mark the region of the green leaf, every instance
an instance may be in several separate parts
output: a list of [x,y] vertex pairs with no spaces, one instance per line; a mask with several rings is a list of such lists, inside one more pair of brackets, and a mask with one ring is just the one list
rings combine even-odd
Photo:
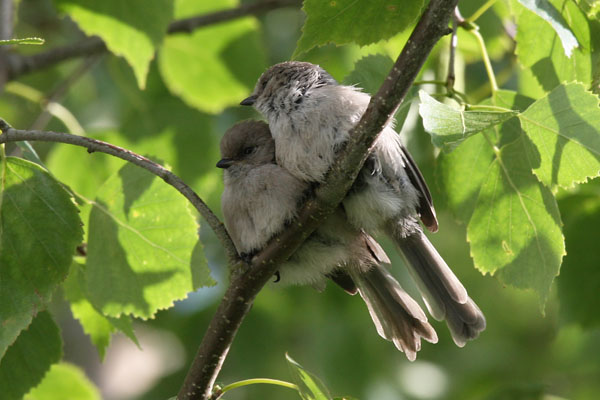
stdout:
[[22,159],[10,157],[0,161],[0,236],[0,320],[2,324],[0,331],[0,358],[17,337],[20,331],[28,326],[37,312],[45,307],[54,291],[67,275],[76,246],[81,243],[82,237],[81,223],[76,207],[69,195],[60,184],[38,165]]
[[432,135],[432,141],[434,145],[447,149],[451,149],[457,146],[461,142],[473,134],[478,133],[490,127],[501,123],[509,119],[518,114],[518,112],[509,110],[503,111],[492,109],[483,109],[480,111],[468,111],[460,110],[439,102],[422,90],[419,93],[420,101],[419,112],[423,120],[423,124],[426,131]]
[[18,44],[39,45],[43,45],[45,42],[45,40],[41,38],[34,37],[30,37],[28,38],[17,38],[5,40],[0,40],[0,45],[11,45]]
[[25,396],[24,400],[64,400],[68,398],[68,400],[100,400],[101,396],[97,387],[89,380],[81,369],[73,365],[66,363],[52,364],[52,366],[40,384],[32,390]]
[[482,184],[487,174],[488,169],[495,155],[492,148],[483,135],[477,135],[468,138],[453,151],[440,154],[436,168],[436,180],[442,191],[446,196],[447,204],[457,218],[465,223],[469,221],[476,205],[478,195]]
[[519,139],[503,147],[499,152],[488,170],[477,200],[476,206],[467,229],[467,238],[471,246],[471,255],[477,268],[484,273],[498,273],[499,278],[507,284],[524,289],[532,289],[539,295],[542,308],[547,298],[551,283],[558,274],[562,258],[565,252],[559,211],[554,197],[548,188],[541,184],[531,172],[532,167],[523,141],[529,140],[522,134]]
[[[495,93],[493,97],[485,100],[480,104],[485,104],[497,106],[522,112],[528,108],[535,100],[514,91],[506,90],[500,90]],[[498,148],[519,138],[523,133],[521,127],[519,118],[513,118],[488,130],[488,132],[493,133],[495,138],[494,143]]]
[[[436,176],[437,182],[447,197],[448,205],[458,219],[464,222],[468,222],[475,208],[479,191],[487,173],[488,168],[494,159],[493,145],[500,147],[517,139],[523,133],[518,119],[514,118],[484,131],[490,140],[489,143],[483,135],[478,135],[470,137],[463,142],[453,151],[441,153],[436,164]],[[492,105],[520,111],[525,110],[534,100],[520,95],[514,91],[500,90],[494,94],[493,98],[489,98],[481,102],[481,105]]]
[[551,3],[547,0],[518,0],[521,4],[549,23],[561,40],[566,57],[570,57],[574,48],[578,47],[578,42],[574,35],[570,30],[566,22],[561,15]]
[[303,400],[331,400],[332,398],[328,390],[321,380],[313,374],[307,371],[286,353],[286,359],[291,370],[294,381],[297,384],[300,395]]
[[[203,28],[190,34],[182,34],[168,35],[159,54],[159,68],[165,82],[170,91],[191,106],[210,113],[218,113],[229,106],[236,105],[249,94],[259,77],[266,68],[266,55],[261,43],[258,24],[255,18],[247,17]],[[176,4],[176,17],[181,18],[216,10],[226,9],[237,5],[237,1],[227,0],[199,2],[195,0],[179,0]],[[246,54],[252,54],[250,60]]]
[[575,2],[567,0],[550,0],[555,8],[561,10],[561,14],[575,35],[580,46],[573,50],[571,57],[567,57],[558,36],[552,27],[547,24],[540,24],[538,16],[532,12],[521,7],[514,7],[521,10],[516,19],[518,29],[516,38],[518,59],[523,66],[531,69],[535,77],[547,92],[553,89],[561,83],[575,80],[589,84],[592,80],[591,41],[590,26],[585,16]]
[[44,311],[38,313],[28,328],[22,332],[6,353],[0,362],[0,378],[1,398],[5,400],[21,400],[26,393],[40,382],[52,364],[58,362],[62,356],[62,342],[59,329],[48,312]]
[[306,21],[302,29],[302,35],[291,58],[295,58],[316,46],[321,46],[331,42],[340,45],[354,42],[362,46],[387,39],[410,26],[414,20],[418,17],[423,6],[423,0],[373,0],[369,1],[341,0],[324,1],[320,0],[304,0],[303,9],[307,16]]
[[[79,196],[85,198],[80,207],[82,221],[87,221],[91,210],[91,206],[87,201],[91,201],[95,197],[98,190],[107,179],[126,163],[124,160],[98,152],[91,154],[80,147],[63,144],[58,144],[52,148],[47,158],[47,164],[49,169],[60,181],[64,183]],[[121,133],[110,131],[106,132],[88,133],[86,136],[113,144],[134,151],[139,154],[151,154],[151,158],[156,155],[170,163],[180,161],[177,155],[177,151],[174,147],[174,142],[181,140],[181,136],[177,136],[176,132],[166,131],[157,135],[157,131],[145,132],[146,136],[136,141],[130,140]],[[141,118],[157,127],[157,123],[150,117],[138,116]],[[73,168],[72,165],[86,165],[86,168]],[[87,240],[88,223],[84,227]],[[138,132],[142,131],[142,127],[134,127]]]
[[89,238],[86,271],[86,291],[92,304],[105,315],[116,317],[126,313],[141,318],[152,318],[158,310],[171,307],[174,301],[185,298],[188,293],[200,287],[215,284],[212,280],[198,241],[198,225],[188,208],[188,201],[170,186],[141,168],[128,164],[123,167],[101,187],[90,215]]
[[363,57],[355,63],[354,68],[351,73],[346,76],[343,81],[343,84],[348,85],[355,85],[358,87],[363,89],[363,91],[372,95],[376,93],[394,65],[394,61],[388,56],[381,54],[376,54]]
[[128,316],[123,315],[118,318],[113,318],[104,316],[97,310],[93,306],[89,301],[85,292],[85,278],[84,271],[85,267],[77,263],[73,263],[68,277],[63,285],[65,297],[70,303],[70,307],[74,317],[81,323],[84,332],[89,335],[92,342],[97,349],[101,360],[103,360],[106,349],[110,342],[112,333],[119,329],[135,343],[139,345],[133,331],[131,320]]
[[35,163],[39,165],[43,168],[47,170],[46,166],[44,164],[35,150],[31,144],[27,141],[20,141],[15,144],[22,150],[22,158]]
[[598,245],[597,228],[600,224],[600,182],[594,181],[582,186],[596,189],[583,191],[565,197],[559,200],[559,205],[565,226],[566,248],[567,254],[561,267],[561,273],[557,280],[562,317],[568,322],[577,322],[582,326],[589,329],[600,326],[600,315],[597,311],[600,307],[600,297],[597,290],[600,286],[600,254],[595,250]]
[[167,28],[173,17],[173,0],[156,0],[152,1],[140,0],[129,0],[125,2],[118,0],[88,1],[84,0],[56,0],[59,9],[69,15],[88,36],[98,35],[105,42],[108,49],[116,55],[124,57],[133,70],[140,88],[144,88],[150,62],[154,57],[154,53],[166,34]]
[[[388,56],[379,54],[365,56],[356,62],[353,70],[343,79],[343,84],[348,85],[355,85],[363,90],[363,91],[372,95],[376,93],[394,65],[394,61]],[[403,125],[411,106],[416,91],[413,87],[408,93],[395,115],[396,125],[398,129]]]
[[539,164],[533,166],[533,170],[536,175],[546,186],[553,187],[557,185],[566,188],[600,175],[600,112],[598,97],[586,91],[583,85],[572,83],[559,86],[545,97],[538,100],[519,116],[523,129],[528,135],[535,146],[530,148],[534,155],[529,158],[539,158]]

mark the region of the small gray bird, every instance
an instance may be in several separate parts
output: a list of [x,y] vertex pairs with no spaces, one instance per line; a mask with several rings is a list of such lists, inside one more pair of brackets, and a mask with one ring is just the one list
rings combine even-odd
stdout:
[[[437,334],[428,322],[425,314],[418,304],[401,287],[384,266],[390,262],[382,248],[369,235],[347,222],[345,213],[341,207],[330,216],[321,225],[286,262],[279,267],[280,282],[291,284],[310,284],[319,289],[324,289],[327,278],[331,279],[351,294],[358,292],[364,300],[378,332],[384,338],[391,341],[412,361],[421,347],[421,338],[433,343],[437,343]],[[222,197],[222,208],[226,227],[239,253],[246,257],[250,257],[259,250],[275,235],[281,232],[295,216],[308,188],[308,184],[290,174],[287,170],[275,163],[275,146],[267,123],[255,121],[245,121],[235,125],[225,133],[220,146],[222,159],[216,165],[224,170],[224,191]]]
[[[371,234],[385,233],[394,240],[420,290],[429,311],[436,320],[446,320],[455,343],[462,348],[468,340],[476,338],[486,325],[485,317],[479,308],[468,295],[467,291],[423,233],[419,220],[431,231],[437,231],[438,224],[430,193],[422,175],[390,122],[376,139],[371,152],[353,187],[342,203],[350,221],[355,227],[364,229]],[[251,96],[242,101],[240,105],[253,105],[268,121],[275,143],[278,163],[304,182],[322,182],[338,151],[348,140],[350,131],[360,119],[370,100],[370,96],[356,87],[341,85],[322,68],[307,62],[285,62],[273,66],[260,77]]]

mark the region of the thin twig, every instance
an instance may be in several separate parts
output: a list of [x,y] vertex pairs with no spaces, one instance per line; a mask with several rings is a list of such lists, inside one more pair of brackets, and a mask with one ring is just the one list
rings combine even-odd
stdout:
[[[85,38],[77,42],[54,48],[44,52],[32,55],[8,54],[4,63],[5,67],[6,81],[13,80],[22,75],[48,67],[73,58],[83,57],[105,52],[108,50],[104,42],[97,36]],[[259,15],[275,9],[287,7],[300,6],[302,0],[263,0],[255,3],[243,4],[236,8],[232,9],[213,12],[200,16],[173,21],[169,26],[167,32],[169,34],[191,32],[196,29],[250,15]]]
[[20,130],[12,128],[6,121],[0,118],[0,144],[4,143],[22,141],[40,141],[65,143],[87,148],[89,153],[100,152],[112,155],[132,163],[163,179],[166,183],[172,186],[188,199],[209,224],[222,244],[232,265],[238,258],[237,252],[224,226],[201,198],[184,182],[177,176],[160,165],[144,157],[126,149],[101,141],[81,136],[58,132],[30,130]]
[[235,336],[256,295],[273,275],[279,263],[286,260],[312,231],[318,226],[323,217],[330,213],[341,201],[351,186],[367,156],[369,149],[379,133],[392,117],[406,95],[434,45],[444,35],[450,33],[448,22],[458,0],[431,0],[383,85],[373,98],[357,126],[353,129],[350,140],[329,172],[325,183],[316,189],[314,198],[308,200],[300,212],[297,220],[278,237],[273,239],[255,258],[251,268],[234,276],[202,340],[200,347],[178,395],[179,400],[209,399],[214,383]]
[[263,0],[252,3],[245,3],[234,9],[224,10],[208,14],[175,21],[169,25],[167,32],[169,34],[186,32],[184,33],[190,33],[201,27],[219,23],[246,16],[253,15],[259,15],[275,9],[286,7],[298,7],[302,4],[302,0]]
[[450,42],[449,57],[448,66],[448,70],[446,82],[446,88],[450,94],[454,90],[455,78],[456,80],[455,71],[455,55],[457,44],[457,32],[458,18],[461,18],[460,13],[457,6],[454,11],[452,19],[452,33]]

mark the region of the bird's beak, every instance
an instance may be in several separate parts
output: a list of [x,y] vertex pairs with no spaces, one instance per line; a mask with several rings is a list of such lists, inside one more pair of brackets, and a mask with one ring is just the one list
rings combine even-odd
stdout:
[[233,165],[234,161],[233,159],[227,158],[223,158],[217,162],[216,167],[224,169],[226,169]]
[[240,101],[240,105],[249,106],[253,105],[255,103],[256,99],[256,95],[252,95],[248,97],[241,102]]

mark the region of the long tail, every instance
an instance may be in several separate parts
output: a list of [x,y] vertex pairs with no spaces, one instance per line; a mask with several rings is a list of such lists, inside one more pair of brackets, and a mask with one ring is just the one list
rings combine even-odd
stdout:
[[476,339],[480,332],[486,328],[486,321],[484,315],[474,301],[469,297],[465,288],[427,238],[421,231],[405,237],[396,233],[392,235],[418,287],[430,313],[437,320],[446,320],[454,342],[460,347],[464,346],[468,340]]
[[407,294],[386,268],[380,265],[376,265],[366,272],[350,271],[352,278],[356,285],[361,296],[365,302],[372,319],[380,336],[393,342],[399,350],[404,352],[407,358],[413,362],[416,358],[416,353],[421,349],[421,338],[436,344],[438,340],[435,330],[427,321],[426,315],[416,301]]

